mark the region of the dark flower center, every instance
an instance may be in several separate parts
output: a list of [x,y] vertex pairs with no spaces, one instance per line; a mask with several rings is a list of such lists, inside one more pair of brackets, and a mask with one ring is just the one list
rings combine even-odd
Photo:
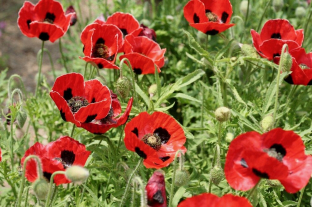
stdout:
[[44,22],[49,22],[47,23],[53,24],[55,19],[55,15],[52,13],[47,12],[46,16],[45,17]]
[[106,117],[100,120],[102,124],[112,124],[110,123],[116,124],[117,122],[112,119],[112,118],[114,114],[113,108],[111,107]]
[[286,155],[286,151],[285,149],[282,145],[278,144],[274,144],[268,149],[264,149],[264,153],[265,152],[271,157],[275,158],[281,162],[283,161],[283,157]]
[[93,52],[92,56],[94,57],[101,58],[105,58],[103,59],[109,58],[109,53],[108,48],[105,44],[105,40],[103,38],[99,38],[96,42],[96,43],[92,51],[93,51]]
[[73,113],[76,113],[80,108],[88,105],[89,103],[84,97],[76,96],[68,100],[68,105]]
[[157,151],[161,148],[161,139],[158,135],[149,133],[150,134],[146,134],[143,138],[142,141],[146,144],[150,146]]
[[208,11],[207,13],[206,11],[206,16],[209,20],[210,21],[215,22],[219,22],[219,20],[218,16],[210,11]]
[[306,65],[302,63],[298,65],[300,66],[299,67],[302,69],[308,69],[310,68]]

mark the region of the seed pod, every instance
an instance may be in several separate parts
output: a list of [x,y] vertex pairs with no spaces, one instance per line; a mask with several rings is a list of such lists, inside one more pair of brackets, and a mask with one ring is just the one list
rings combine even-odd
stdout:
[[282,0],[273,0],[272,3],[273,8],[275,12],[277,12],[281,10],[284,4],[284,1]]
[[304,7],[300,6],[296,8],[295,13],[296,17],[299,18],[304,18],[306,15],[306,9]]
[[274,120],[272,115],[266,115],[262,120],[260,124],[264,132],[265,130],[265,132],[269,131],[274,124]]
[[178,169],[177,171],[176,169],[175,183],[174,181],[175,186],[180,187],[186,185],[189,181],[189,179],[190,175],[188,171],[183,169],[182,170]]
[[44,179],[37,179],[33,184],[33,189],[37,198],[40,200],[45,200],[48,194],[49,187],[49,183]]
[[123,76],[124,77],[121,77],[117,80],[116,85],[116,90],[119,95],[123,98],[127,98],[132,87],[132,85],[130,81],[127,77]]
[[217,167],[219,166],[215,166],[211,169],[210,174],[212,183],[216,184],[214,185],[219,185],[219,184],[224,178],[224,173],[222,169],[223,168]]
[[241,1],[240,5],[240,9],[239,7],[241,13],[245,16],[246,16],[248,7],[248,1],[246,0],[242,0],[244,1]]
[[220,108],[216,109],[215,114],[216,119],[221,122],[228,121],[230,119],[231,113],[230,109],[226,107],[218,107]]

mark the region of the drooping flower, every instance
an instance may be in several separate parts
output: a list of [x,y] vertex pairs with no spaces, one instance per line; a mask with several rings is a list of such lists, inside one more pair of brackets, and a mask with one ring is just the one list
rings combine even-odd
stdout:
[[65,13],[66,15],[70,13],[74,13],[74,15],[72,15],[70,22],[70,26],[72,26],[76,24],[77,20],[77,15],[75,10],[73,6],[72,5],[67,8]]
[[[312,85],[312,52],[308,53],[307,54],[303,48],[298,48],[291,51],[290,50],[290,54],[292,57],[292,64],[291,69],[292,73],[284,79],[287,82],[291,84],[298,85]],[[276,57],[275,59],[274,57],[274,62],[278,64],[280,59],[280,57]]]
[[154,30],[148,27],[143,24],[139,25],[143,28],[139,34],[138,36],[144,36],[149,38],[150,39],[151,39],[156,42],[156,34]]
[[119,126],[125,124],[128,119],[132,106],[133,100],[132,96],[129,101],[126,109],[124,113],[120,116],[119,116],[121,112],[121,106],[119,101],[117,95],[111,91],[110,90],[112,103],[109,112],[105,118],[99,119],[96,118],[92,121],[88,123],[82,123],[81,127],[92,133],[97,134],[102,134],[108,131],[109,129],[118,127]]
[[64,121],[68,121],[73,123],[80,128],[81,123],[88,123],[96,119],[101,119],[105,118],[108,114],[110,110],[112,101],[110,92],[107,86],[102,85],[98,80],[91,80],[84,82],[84,79],[82,75],[77,73],[72,73],[63,75],[57,78],[51,90],[50,95],[60,111],[61,116]]
[[158,171],[155,171],[150,179],[149,179],[147,184],[145,188],[147,195],[148,205],[151,207],[167,207],[167,202],[165,185],[164,174],[160,170],[156,170]]
[[176,152],[179,150],[186,152],[186,148],[183,146],[186,141],[186,137],[182,128],[175,119],[168,115],[162,112],[154,112],[151,116],[146,112],[142,112],[128,123],[125,128],[125,136],[124,140],[126,148],[131,151],[135,152],[144,159],[144,163],[145,167],[150,168],[155,168],[157,169],[168,166],[174,159]]
[[208,35],[215,35],[222,32],[231,27],[235,24],[230,24],[230,20],[233,12],[232,10],[232,6],[229,0],[191,0],[185,5],[184,10],[184,15],[185,19],[189,22],[191,26],[200,31]]
[[134,72],[137,74],[154,74],[156,65],[158,72],[160,72],[160,68],[164,66],[164,55],[167,49],[161,49],[159,45],[155,42],[147,37],[141,36],[136,37],[132,35],[127,35],[125,39],[124,50],[125,54],[119,57],[119,59],[127,58],[130,62]]
[[231,194],[227,194],[221,197],[219,197],[213,194],[209,193],[202,193],[204,194],[197,195],[186,199],[180,203],[179,202],[178,207],[202,207],[206,206],[213,207],[253,207],[250,203],[246,198],[238,196],[235,196]]
[[256,185],[260,178],[275,179],[279,180],[287,192],[294,193],[298,191],[308,183],[312,170],[312,156],[306,155],[304,151],[305,147],[300,136],[291,131],[287,131],[277,128],[261,135],[256,132],[249,132],[240,135],[231,142],[226,158],[225,169],[225,175],[230,186],[237,190],[247,191]]
[[69,27],[71,18],[75,14],[72,13],[65,15],[63,9],[62,5],[58,2],[53,0],[41,0],[35,5],[28,1],[25,1],[23,7],[19,10],[18,25],[21,31],[25,36],[30,37],[36,37],[44,41],[50,40],[48,41],[54,42],[65,34]]
[[255,30],[251,30],[252,40],[253,38],[253,44],[256,49],[260,55],[264,58],[271,60],[275,57],[280,56],[283,45],[287,43],[290,53],[294,49],[301,47],[304,37],[302,29],[296,30],[294,28],[289,22],[288,20],[284,19],[276,19],[272,20],[268,20],[264,25],[259,35]]
[[81,35],[81,40],[84,46],[83,50],[85,57],[79,57],[82,59],[95,65],[99,68],[120,69],[114,64],[116,59],[119,48],[123,45],[123,41],[122,32],[114,25],[109,24],[105,24],[100,20],[96,20],[95,22],[87,26],[83,31]]

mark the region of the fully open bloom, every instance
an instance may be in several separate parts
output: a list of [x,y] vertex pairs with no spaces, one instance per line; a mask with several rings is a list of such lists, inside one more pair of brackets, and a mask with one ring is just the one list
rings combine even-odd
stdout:
[[[287,82],[291,84],[298,85],[312,85],[312,52],[308,53],[307,54],[303,48],[298,48],[291,51],[290,50],[290,54],[292,57],[292,64],[291,69],[292,73],[284,79]],[[280,57],[277,57],[273,59],[275,63],[279,63]]]
[[166,49],[161,49],[157,43],[150,39],[144,36],[138,36],[136,37],[132,35],[127,35],[125,39],[124,48],[125,55],[120,56],[120,60],[127,58],[130,62],[134,72],[138,74],[150,74],[155,72],[155,64],[156,66],[160,73],[160,68],[164,66],[164,54],[166,51]]
[[159,170],[156,171],[155,171],[150,179],[149,179],[145,189],[147,194],[148,205],[151,207],[167,207],[167,202],[165,184],[164,173]]
[[57,78],[51,90],[50,95],[60,111],[61,116],[64,121],[68,121],[73,123],[80,128],[81,123],[88,123],[95,119],[101,119],[105,118],[108,114],[111,108],[111,95],[109,90],[107,86],[102,85],[99,81],[95,79],[84,82],[84,79],[82,75],[77,73],[72,73],[63,75]]
[[56,41],[57,39],[61,37],[65,34],[69,27],[71,18],[76,13],[72,13],[65,15],[63,9],[62,5],[58,2],[53,0],[40,0],[35,6],[31,2],[25,1],[23,7],[19,10],[18,25],[23,34],[28,37],[36,37],[44,41],[48,40],[52,42]]
[[213,207],[252,207],[252,206],[246,198],[238,196],[235,196],[231,194],[227,194],[221,197],[219,197],[213,194],[209,193],[202,193],[204,194],[197,195],[186,199],[180,203],[179,203],[178,207],[202,207],[206,206]]
[[305,147],[300,136],[291,131],[287,131],[277,128],[261,135],[256,132],[249,132],[240,135],[231,142],[226,158],[225,169],[225,175],[230,186],[237,190],[247,191],[256,185],[260,178],[274,179],[278,179],[285,188],[286,191],[290,193],[295,193],[305,186],[309,181],[312,171],[312,156],[304,154]]
[[256,49],[261,56],[270,60],[277,56],[280,56],[283,45],[286,44],[288,45],[289,51],[301,47],[304,37],[302,29],[296,30],[294,28],[289,22],[288,20],[284,19],[273,19],[275,20],[270,20],[265,23],[259,35],[255,30],[251,30],[252,40],[253,38],[253,44]]
[[115,25],[109,24],[105,24],[100,20],[96,20],[95,22],[87,26],[86,27],[81,34],[81,40],[84,46],[83,50],[85,57],[80,58],[87,62],[91,62],[99,68],[120,69],[115,64],[114,65],[119,48],[123,45],[123,39],[122,32]]
[[151,116],[146,112],[142,112],[128,123],[125,128],[125,136],[124,141],[127,149],[135,152],[144,159],[144,163],[145,167],[150,168],[157,168],[157,169],[168,166],[174,159],[176,153],[179,149],[186,153],[186,148],[183,146],[186,141],[186,137],[182,128],[175,119],[168,115],[162,112],[154,112]]
[[229,0],[191,0],[185,5],[184,10],[184,15],[185,19],[189,22],[191,26],[200,31],[208,35],[214,35],[220,33],[233,26],[235,24],[230,24],[230,20],[233,12],[232,10],[232,6]]
[[108,131],[109,129],[118,127],[119,126],[125,124],[125,123],[128,119],[132,106],[133,100],[132,96],[129,101],[126,109],[124,113],[120,116],[119,116],[121,112],[121,106],[119,101],[117,95],[110,91],[111,95],[112,102],[110,110],[108,114],[105,118],[99,119],[95,119],[92,121],[88,123],[82,123],[81,127],[92,133],[97,134],[102,134]]

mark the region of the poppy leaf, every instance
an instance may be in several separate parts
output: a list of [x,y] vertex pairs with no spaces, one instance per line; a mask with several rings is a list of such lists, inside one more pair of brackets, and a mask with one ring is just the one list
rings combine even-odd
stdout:
[[137,84],[136,82],[135,85],[135,90],[137,94],[138,92],[138,94],[143,100],[148,107],[149,103],[150,102],[148,97]]
[[193,60],[195,62],[203,66],[206,66],[204,62],[199,60],[192,55],[187,52],[186,53],[185,52],[186,56]]
[[183,196],[186,191],[185,187],[181,186],[176,192],[173,198],[172,204],[174,205],[172,206],[177,206],[180,200]]
[[230,40],[226,46],[219,50],[214,59],[214,61],[221,59],[225,52],[226,52],[230,49],[232,44],[234,40],[233,38],[232,40]]

